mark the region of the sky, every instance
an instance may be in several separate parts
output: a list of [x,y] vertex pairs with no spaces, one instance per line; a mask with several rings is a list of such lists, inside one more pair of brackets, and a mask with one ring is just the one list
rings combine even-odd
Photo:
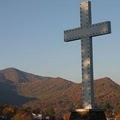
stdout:
[[[43,76],[57,77],[61,77],[74,82],[79,83],[82,81],[81,72],[81,42],[80,40],[68,43],[64,42],[64,30],[75,28],[80,26],[80,3],[86,0],[0,0],[0,61],[0,68],[1,70],[6,68],[13,67],[18,69],[24,71],[38,75]],[[120,8],[120,0],[91,0],[92,18],[92,22],[93,24],[106,21],[111,21],[112,33],[107,35],[97,37],[93,37],[93,53],[94,75],[94,79],[100,79],[98,78],[108,77],[120,85],[120,22],[120,14],[119,16]]]

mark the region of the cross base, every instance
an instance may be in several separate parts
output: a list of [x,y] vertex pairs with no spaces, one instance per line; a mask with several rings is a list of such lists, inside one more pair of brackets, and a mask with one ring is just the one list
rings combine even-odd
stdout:
[[107,120],[105,116],[104,110],[100,109],[78,109],[76,110],[71,112],[70,119],[71,120]]

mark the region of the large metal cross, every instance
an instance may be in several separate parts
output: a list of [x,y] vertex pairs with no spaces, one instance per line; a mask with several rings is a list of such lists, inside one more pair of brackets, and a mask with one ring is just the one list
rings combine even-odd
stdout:
[[94,24],[92,26],[91,13],[91,2],[89,1],[85,2],[82,2],[80,5],[80,17],[81,19],[80,24],[81,22],[81,27],[64,31],[64,41],[67,42],[73,41],[81,39],[81,50],[82,72],[82,107],[86,109],[90,109],[94,108],[94,91],[93,74],[93,61],[92,44],[92,37],[97,36],[98,36],[111,33],[111,23],[108,21],[100,23]]

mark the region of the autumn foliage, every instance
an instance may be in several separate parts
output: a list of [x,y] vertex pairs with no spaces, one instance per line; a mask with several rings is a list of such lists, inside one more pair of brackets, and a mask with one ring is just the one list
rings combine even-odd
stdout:
[[11,118],[11,120],[33,120],[33,118],[31,108],[27,107],[29,108],[17,107],[10,105],[1,104],[0,107],[0,116],[5,116],[3,117]]

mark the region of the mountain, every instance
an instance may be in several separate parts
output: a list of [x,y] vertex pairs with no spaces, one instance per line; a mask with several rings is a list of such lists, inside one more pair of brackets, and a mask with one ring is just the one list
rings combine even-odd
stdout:
[[10,80],[8,81],[18,82],[16,83],[20,82],[18,83],[27,82],[40,80],[47,79],[47,77],[43,77],[36,75],[34,75],[30,73],[24,72],[14,68],[8,68],[3,70],[2,71],[1,69],[0,74],[6,78],[4,79]]
[[[14,68],[6,68],[8,69],[0,70],[0,102],[8,104],[28,106],[35,108],[39,107],[42,109],[46,109],[52,107],[53,107],[58,111],[62,110],[63,112],[73,108],[79,108],[81,105],[81,84],[76,83],[66,80],[62,78],[44,77],[25,72],[19,70]],[[105,77],[94,81],[95,91],[95,101],[99,106],[103,107],[104,104],[109,103],[115,108],[117,108],[120,104],[120,85],[117,84],[109,78]]]

